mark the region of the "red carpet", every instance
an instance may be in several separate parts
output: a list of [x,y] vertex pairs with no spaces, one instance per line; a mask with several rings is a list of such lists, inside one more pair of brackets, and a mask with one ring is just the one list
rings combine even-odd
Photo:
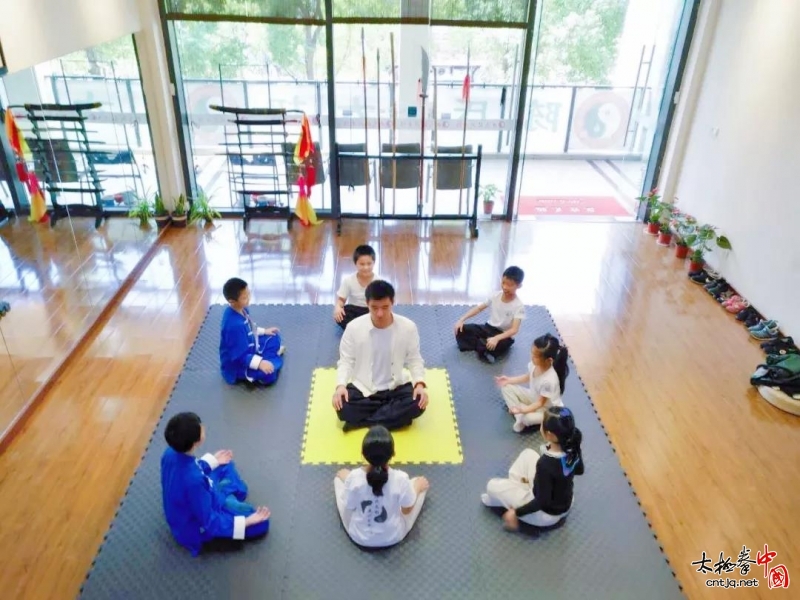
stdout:
[[519,201],[518,214],[532,216],[601,216],[606,217],[631,216],[630,211],[623,207],[616,198],[608,196],[520,196]]

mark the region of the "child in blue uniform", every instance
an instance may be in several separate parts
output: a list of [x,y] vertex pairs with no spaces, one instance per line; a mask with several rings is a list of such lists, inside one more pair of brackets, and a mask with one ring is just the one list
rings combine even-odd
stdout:
[[204,542],[217,538],[244,540],[263,536],[268,532],[270,512],[267,507],[256,508],[244,502],[249,489],[234,467],[231,450],[221,450],[213,454],[206,454],[199,459],[195,458],[194,453],[205,440],[205,429],[198,415],[188,412],[174,415],[168,423],[165,432],[165,437],[169,446],[162,455],[161,466],[162,501],[167,522],[176,541],[189,550],[194,557],[198,555]]
[[232,384],[242,381],[256,382],[269,385],[275,382],[283,365],[284,348],[277,327],[265,328],[258,327],[249,315],[250,293],[246,282],[238,278],[232,278],[223,285],[223,294],[228,303],[222,318],[220,343],[219,350],[222,376],[227,383]]

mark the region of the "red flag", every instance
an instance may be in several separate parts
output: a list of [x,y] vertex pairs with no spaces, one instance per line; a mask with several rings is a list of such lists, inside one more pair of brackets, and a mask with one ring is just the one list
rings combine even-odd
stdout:
[[469,100],[470,90],[470,76],[468,72],[464,79],[462,87],[462,99],[465,103]]

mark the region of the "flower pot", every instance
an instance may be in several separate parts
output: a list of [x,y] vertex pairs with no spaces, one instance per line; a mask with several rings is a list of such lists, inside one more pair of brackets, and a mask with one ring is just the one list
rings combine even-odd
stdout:
[[669,232],[659,232],[657,240],[657,243],[662,246],[669,246],[671,242],[672,234]]
[[648,223],[647,225],[646,232],[651,235],[657,235],[659,232],[659,224],[657,223]]
[[157,229],[160,230],[164,229],[170,221],[170,215],[159,215],[155,217],[155,220],[157,225]]
[[486,215],[491,215],[493,212],[494,201],[484,201],[483,204],[483,213]]
[[675,254],[676,258],[683,259],[685,259],[688,255],[689,248],[685,245],[677,245],[676,248]]
[[693,260],[692,259],[689,263],[689,271],[692,272],[698,272],[702,270],[704,266],[704,260],[697,262]]
[[171,222],[173,227],[181,228],[185,228],[187,224],[187,215],[178,216],[172,215],[171,218]]

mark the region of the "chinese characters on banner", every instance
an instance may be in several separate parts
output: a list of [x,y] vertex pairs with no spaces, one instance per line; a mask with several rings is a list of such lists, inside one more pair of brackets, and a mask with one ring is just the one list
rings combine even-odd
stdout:
[[762,551],[757,551],[755,561],[751,557],[751,550],[744,545],[736,558],[725,557],[724,552],[720,552],[716,561],[703,551],[700,559],[691,563],[691,565],[697,567],[696,572],[703,574],[711,574],[719,576],[738,573],[742,578],[751,576],[747,579],[719,578],[711,578],[706,581],[707,587],[722,587],[726,588],[739,587],[758,587],[759,579],[755,576],[761,570],[754,570],[754,566],[763,566],[763,576],[767,581],[769,589],[788,588],[790,583],[788,570],[785,565],[779,564],[769,567],[777,558],[777,551],[770,551],[766,543]]

